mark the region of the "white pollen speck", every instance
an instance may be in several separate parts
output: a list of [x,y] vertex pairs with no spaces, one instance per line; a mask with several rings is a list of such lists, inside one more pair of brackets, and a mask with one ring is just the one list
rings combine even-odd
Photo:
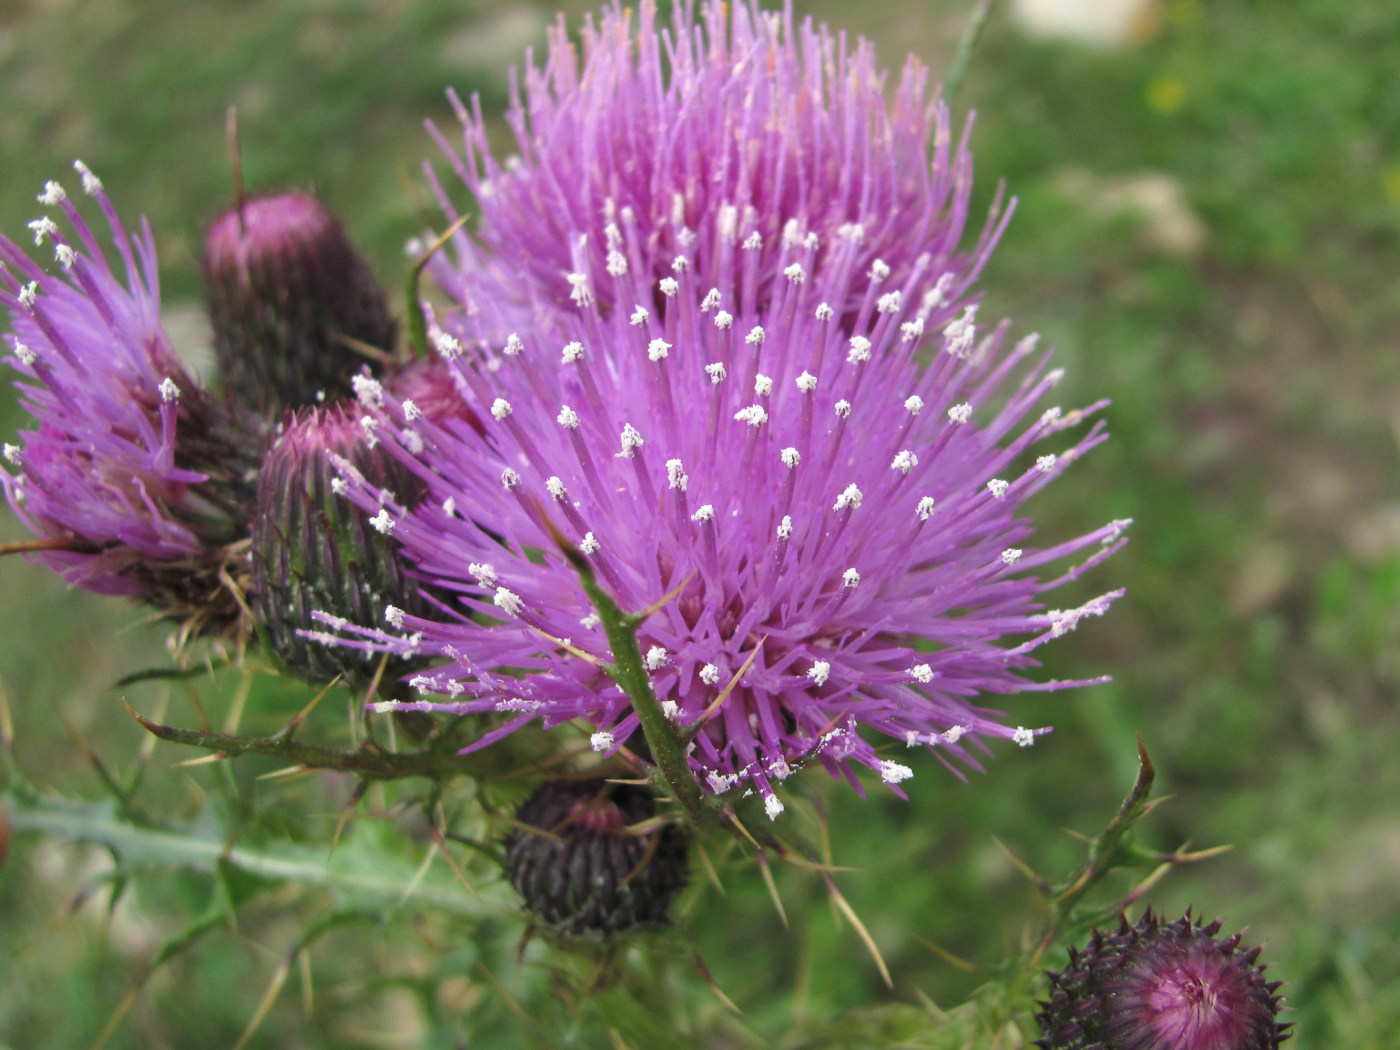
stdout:
[[566,487],[560,478],[556,476],[550,476],[546,481],[546,486],[547,490],[556,501],[561,500],[566,496]]
[[651,361],[655,362],[667,357],[672,344],[668,343],[662,339],[658,338],[652,340],[648,347],[648,356]]
[[508,356],[517,356],[523,351],[524,347],[523,342],[517,333],[512,332],[508,337],[503,349],[503,353]]
[[712,288],[705,296],[700,305],[701,312],[707,312],[719,306],[721,302],[721,292],[716,288]]
[[966,733],[970,731],[970,726],[954,725],[944,735],[944,741],[949,744],[956,744]]
[[921,336],[924,330],[924,324],[923,320],[920,316],[912,321],[906,322],[901,325],[902,341],[909,342],[916,340]]
[[496,398],[493,403],[491,409],[491,414],[496,421],[501,421],[511,414],[512,408],[509,402],[503,398]]
[[907,475],[918,463],[918,457],[910,450],[905,449],[898,453],[891,464],[892,469],[900,470],[903,474]]
[[620,277],[626,274],[628,270],[628,263],[626,258],[622,253],[615,250],[608,251],[606,262],[606,269],[609,274],[614,277]]
[[58,233],[58,227],[48,216],[42,216],[38,219],[28,222],[28,228],[34,232],[34,243],[36,247],[42,246],[46,237],[52,236]]
[[992,479],[987,484],[987,488],[994,498],[999,499],[1004,498],[1009,488],[1009,483],[1003,479]]
[[21,306],[32,313],[35,304],[37,300],[37,281],[31,281],[21,287],[18,293],[18,300]]
[[14,351],[17,358],[26,366],[31,366],[37,361],[37,356],[33,350],[22,342],[16,341],[14,344]]
[[683,255],[677,255],[673,261],[671,268],[676,273],[681,273],[688,269],[690,265],[689,259]]
[[837,231],[838,235],[850,242],[854,244],[858,244],[862,242],[865,235],[865,231],[863,225],[856,223],[845,223],[840,226]]
[[363,416],[359,421],[366,438],[366,443],[369,448],[373,448],[377,445],[379,440],[377,432],[379,425],[379,421],[371,416]]
[[664,647],[658,645],[650,647],[645,655],[645,664],[648,670],[657,670],[664,666],[669,660],[669,655],[667,651]]
[[519,474],[513,468],[507,468],[501,472],[501,480],[504,487],[508,489],[518,485],[521,479]]
[[640,326],[645,324],[650,316],[650,312],[643,306],[637,304],[631,316],[629,323],[634,326]]
[[796,245],[800,242],[802,235],[800,231],[800,224],[796,218],[790,218],[785,222],[782,234],[782,242],[785,247],[791,247]]
[[80,160],[74,160],[73,165],[74,169],[80,173],[84,192],[89,196],[95,196],[104,188],[101,180]]
[[834,310],[828,303],[824,302],[817,306],[815,312],[815,316],[818,321],[829,321],[834,315]]
[[716,362],[705,365],[705,369],[710,378],[712,384],[718,384],[726,378],[727,374],[724,364],[719,362]]
[[1001,560],[1006,566],[1011,566],[1017,563],[1022,556],[1023,552],[1021,549],[1011,548],[1007,548],[1000,555]]
[[602,547],[592,531],[586,533],[580,542],[579,548],[584,554],[591,555],[598,552]]
[[831,666],[828,661],[817,660],[813,664],[806,673],[806,677],[810,679],[815,686],[822,686],[828,681],[830,674]]
[[834,409],[837,415],[842,418],[848,418],[851,412],[852,406],[848,400],[843,399],[835,402]]
[[764,329],[760,326],[755,326],[748,334],[745,338],[746,343],[752,345],[761,345],[765,337]]
[[757,250],[762,248],[763,242],[763,236],[757,231],[753,231],[743,242],[742,247],[747,250]]
[[810,393],[815,390],[818,384],[818,378],[805,370],[796,378],[796,384],[800,392],[805,393]]
[[337,476],[331,479],[330,484],[333,493],[338,496],[343,496],[347,494],[349,487],[344,478]]
[[971,404],[967,402],[963,402],[948,409],[948,418],[955,424],[965,424],[970,420],[973,409]]
[[493,604],[504,612],[508,617],[517,617],[524,608],[524,603],[520,597],[504,587],[498,587],[493,597]]
[[859,572],[853,567],[844,571],[842,579],[844,588],[855,588],[860,582],[861,578]]
[[601,752],[605,752],[611,749],[614,744],[614,736],[612,732],[600,730],[592,734],[590,738],[590,746],[594,751]]
[[714,323],[717,328],[723,329],[727,329],[731,327],[733,321],[733,317],[728,311],[720,310],[714,315]]
[[692,521],[699,522],[712,521],[715,515],[712,504],[704,504],[694,512],[691,516]]
[[586,274],[580,273],[569,273],[566,278],[571,287],[570,300],[581,306],[585,306],[592,302],[593,296],[588,286],[588,278]]
[[1044,426],[1053,426],[1060,420],[1062,413],[1062,409],[1058,406],[1053,406],[1045,411],[1040,418],[1039,423]]
[[1022,748],[1034,745],[1035,735],[1033,731],[1024,727],[1018,726],[1012,738],[1015,743]]
[[682,461],[677,458],[666,461],[669,488],[685,491],[688,485],[688,476],[685,474]]
[[856,484],[850,483],[837,498],[831,509],[836,510],[841,510],[846,508],[857,509],[861,506],[863,495]]
[[786,468],[793,469],[800,463],[801,457],[799,450],[794,447],[787,447],[782,450],[780,454],[781,460]]
[[385,610],[385,620],[392,626],[397,629],[403,629],[405,621],[405,611],[393,605],[388,605]]
[[497,576],[493,565],[485,563],[470,563],[467,569],[481,587],[492,587],[496,586]]
[[460,356],[463,352],[463,347],[460,341],[447,333],[437,332],[434,336],[434,344],[440,355],[445,359],[452,359]]
[[768,413],[761,405],[752,405],[741,410],[734,415],[735,420],[744,422],[754,427],[760,426],[768,420]]
[[422,437],[417,431],[410,429],[406,429],[400,432],[399,439],[401,443],[407,451],[414,455],[418,455],[422,453],[425,446]]
[[1036,468],[1042,473],[1050,473],[1055,468],[1057,461],[1057,457],[1053,454],[1048,454],[1039,457],[1036,461]]
[[935,505],[935,501],[933,497],[925,496],[918,501],[916,511],[921,521],[926,521],[932,515]]
[[909,668],[909,673],[912,678],[923,684],[930,684],[935,676],[930,664],[917,664]]
[[912,395],[904,401],[904,407],[913,415],[918,415],[924,406],[922,398],[917,395]]
[[451,497],[447,497],[443,502],[441,506],[442,511],[448,518],[452,518],[456,516],[456,512],[455,499]]
[[871,268],[867,276],[874,282],[880,282],[889,276],[891,271],[889,266],[884,260],[876,258],[873,262]]
[[775,821],[785,808],[784,804],[774,795],[769,794],[764,797],[764,802],[765,812],[771,821]]
[[850,340],[850,348],[847,359],[849,363],[858,363],[870,360],[871,356],[871,342],[863,336],[853,336]]
[[568,406],[564,404],[555,420],[562,426],[568,429],[577,429],[580,424],[580,418],[576,412]]
[[571,363],[582,359],[584,355],[584,349],[581,343],[577,341],[571,341],[563,347],[562,354],[562,363]]
[[415,421],[423,416],[423,412],[419,408],[413,400],[407,399],[402,402],[402,409],[405,421],[410,423]]
[[367,407],[377,407],[383,404],[383,388],[379,382],[368,376],[361,374],[355,374],[352,378],[352,386],[357,400]]
[[878,313],[884,314],[891,313],[897,313],[902,307],[902,292],[895,290],[879,297],[876,308]]
[[387,535],[392,533],[396,525],[389,515],[387,508],[381,508],[379,514],[369,519],[369,524],[382,534]]
[[661,700],[661,708],[664,716],[673,723],[678,721],[680,714],[680,709],[678,703],[671,699]]
[[67,194],[59,182],[51,180],[45,182],[43,192],[35,198],[42,204],[49,206],[57,205],[66,199]]
[[622,458],[633,458],[636,449],[645,444],[643,437],[632,424],[626,423],[620,436],[621,452],[617,455]]
[[793,263],[784,269],[783,274],[788,280],[794,284],[801,284],[805,279],[806,274],[802,266],[798,263]]
[[167,403],[177,401],[180,396],[180,389],[176,383],[169,377],[165,377],[159,385],[158,389],[163,402]]
[[770,377],[760,374],[755,376],[755,394],[760,397],[767,396],[772,393],[773,385],[773,381]]
[[667,277],[660,280],[658,287],[661,293],[668,298],[673,297],[679,292],[679,284],[677,280],[671,277]]
[[6,442],[3,446],[3,452],[4,458],[12,464],[18,467],[23,465],[23,457],[21,447]]
[[787,539],[791,537],[793,529],[793,522],[790,515],[785,515],[776,531],[779,539]]
[[880,762],[879,769],[882,780],[887,783],[896,784],[912,777],[914,772],[910,767],[891,761],[885,760]]
[[707,663],[700,668],[699,677],[703,683],[710,686],[714,686],[719,682],[721,675],[720,669],[715,663]]

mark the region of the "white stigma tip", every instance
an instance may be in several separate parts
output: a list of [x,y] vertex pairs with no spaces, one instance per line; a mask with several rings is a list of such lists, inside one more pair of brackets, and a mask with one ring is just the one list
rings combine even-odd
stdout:
[[636,428],[631,423],[626,423],[620,436],[621,450],[617,457],[624,458],[632,458],[636,450],[645,444],[644,439]]
[[590,747],[597,752],[605,752],[611,749],[614,744],[614,734],[608,731],[596,731],[590,737]]
[[686,490],[688,483],[688,477],[684,472],[683,463],[679,458],[666,461],[666,465],[669,488]]
[[1036,461],[1036,468],[1042,473],[1049,473],[1053,471],[1057,462],[1057,457],[1053,454],[1048,454],[1039,457]]
[[719,667],[713,663],[707,663],[700,668],[699,676],[702,682],[707,685],[712,686],[716,685],[720,681],[721,673]]
[[752,405],[737,412],[734,417],[735,420],[744,422],[755,428],[760,426],[768,420],[768,413],[761,405]]
[[766,814],[772,822],[784,811],[785,807],[783,803],[774,795],[771,794],[764,797],[764,806]]
[[73,165],[74,169],[79,172],[84,192],[90,196],[95,196],[104,188],[101,180],[80,160],[74,160]]
[[705,296],[700,305],[701,312],[706,313],[720,305],[721,301],[721,292],[716,288],[712,288]]
[[963,402],[948,409],[947,415],[951,422],[960,425],[965,424],[970,420],[973,409],[971,404],[967,402]]
[[361,374],[355,374],[352,378],[352,387],[356,397],[365,407],[380,407],[383,402],[383,388],[379,382],[368,376]]
[[512,408],[509,402],[503,398],[496,398],[493,402],[491,409],[491,414],[494,419],[498,421],[502,421],[511,414]]
[[891,465],[892,469],[896,469],[907,475],[918,463],[918,457],[910,450],[903,450],[895,456]]
[[805,393],[810,393],[814,391],[818,384],[818,378],[805,370],[796,378],[796,384],[800,392]]
[[580,424],[580,418],[577,413],[566,405],[561,407],[560,411],[556,418],[559,425],[568,429],[577,429]]
[[860,583],[861,579],[860,573],[853,567],[844,571],[842,579],[843,586],[847,588],[855,588]]
[[1033,745],[1035,739],[1035,735],[1033,731],[1024,727],[1017,727],[1012,738],[1017,745],[1023,748]]
[[852,406],[848,400],[843,399],[835,402],[834,409],[837,415],[842,418],[849,418],[851,412]]
[[630,317],[630,324],[634,326],[640,326],[645,324],[650,316],[650,312],[643,306],[637,305]]
[[523,342],[517,333],[512,332],[508,337],[502,351],[506,356],[516,356],[520,355],[524,348]]
[[780,524],[777,528],[776,533],[779,539],[785,540],[791,537],[793,529],[793,522],[790,515],[785,515]]
[[879,297],[876,308],[878,313],[882,314],[897,313],[902,309],[902,292],[895,290]]
[[716,327],[720,329],[729,329],[733,321],[733,317],[728,311],[720,310],[715,315],[713,320]]
[[391,534],[396,526],[396,522],[392,520],[388,512],[387,508],[381,508],[379,513],[369,519],[369,522],[377,531],[386,536]]
[[712,504],[704,504],[691,515],[691,520],[700,523],[712,521],[714,517],[714,510]]
[[652,340],[648,347],[648,357],[652,362],[656,362],[667,357],[672,344],[668,343],[662,339],[658,338]]
[[505,468],[501,474],[501,480],[504,487],[508,489],[518,485],[521,479],[519,474],[513,468]]
[[881,778],[885,783],[896,784],[913,777],[913,771],[910,767],[891,761],[886,760],[880,762],[879,767]]
[[61,184],[52,180],[45,182],[43,191],[36,198],[40,203],[49,206],[57,205],[66,199],[67,195]]
[[675,278],[669,277],[661,279],[657,285],[662,294],[668,298],[673,297],[679,292],[679,283]]
[[780,454],[781,459],[785,467],[789,469],[793,469],[800,463],[801,457],[799,450],[794,447],[787,447],[782,450]]
[[392,605],[388,605],[385,610],[385,620],[392,626],[397,629],[403,629],[404,623],[405,611]]
[[874,282],[878,282],[882,281],[890,275],[891,270],[888,264],[883,260],[878,258],[872,262],[871,270],[868,273],[868,277]]
[[470,563],[467,569],[481,587],[495,587],[497,578],[496,571],[492,565],[484,563]]
[[772,395],[773,381],[770,377],[760,374],[755,376],[755,395],[761,397]]
[[812,666],[806,673],[806,677],[810,679],[815,686],[822,686],[828,681],[830,674],[831,666],[829,661],[814,661]]
[[562,357],[562,363],[571,363],[582,359],[584,355],[584,349],[581,343],[577,341],[573,341],[563,346]]
[[830,321],[834,315],[834,309],[827,303],[823,302],[816,307],[815,316],[818,321]]
[[34,243],[36,247],[42,246],[46,237],[52,236],[58,233],[58,226],[46,216],[38,218],[26,224],[34,234]]
[[904,403],[904,407],[913,415],[918,415],[924,406],[922,398],[917,395],[911,395]]
[[1001,553],[1000,558],[1003,564],[1009,567],[1015,565],[1020,559],[1023,553],[1022,549],[1008,548]]
[[590,555],[595,554],[601,549],[601,545],[592,531],[585,534],[581,541],[579,547],[583,554]]
[[849,342],[850,348],[847,359],[848,363],[860,363],[870,360],[872,345],[868,339],[862,336],[852,336]]
[[805,279],[806,274],[802,266],[797,263],[793,263],[784,269],[783,274],[792,284],[801,284]]
[[1003,479],[992,479],[987,484],[987,489],[995,499],[1001,499],[1005,497],[1010,486],[1008,482]]
[[546,481],[546,486],[547,490],[556,501],[561,500],[566,496],[566,487],[560,478],[556,476],[550,476]]
[[411,423],[423,417],[423,411],[411,399],[407,399],[402,402],[401,406],[405,421]]
[[520,597],[504,587],[498,587],[493,597],[493,604],[508,616],[513,618],[519,616],[524,607],[524,603]]
[[756,346],[762,344],[765,338],[765,330],[760,326],[756,326],[745,336],[745,343]]
[[30,281],[19,289],[17,298],[21,306],[32,313],[37,299],[37,281]]
[[37,356],[33,350],[25,344],[16,340],[14,344],[14,353],[21,363],[26,366],[31,366],[37,361]]
[[647,670],[657,670],[664,666],[669,660],[669,655],[666,649],[660,646],[653,646],[648,649],[644,659]]
[[14,466],[19,467],[23,465],[23,457],[21,447],[6,442],[3,446],[3,457]]
[[935,676],[930,664],[918,664],[913,666],[909,670],[910,676],[915,680],[923,684],[930,684]]
[[726,369],[723,363],[716,362],[705,365],[705,370],[710,378],[712,385],[717,384],[724,380],[727,375]]
[[159,385],[158,389],[163,402],[170,403],[178,400],[180,395],[180,387],[169,377],[165,377]]
[[833,505],[832,509],[837,511],[848,508],[857,509],[861,506],[863,495],[857,486],[853,483],[848,485],[838,497]]
[[434,336],[434,344],[440,355],[445,359],[451,360],[462,355],[463,347],[460,341],[447,333],[437,332]]
[[932,515],[935,505],[935,501],[932,497],[924,496],[919,501],[915,510],[921,521],[926,521]]

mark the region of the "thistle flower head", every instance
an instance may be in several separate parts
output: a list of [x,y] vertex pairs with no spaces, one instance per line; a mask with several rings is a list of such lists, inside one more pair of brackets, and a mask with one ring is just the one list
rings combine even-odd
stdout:
[[[571,193],[603,169],[615,204],[544,202],[535,218],[546,229],[557,211],[580,228],[555,231],[511,262],[571,255],[562,298],[543,269],[530,278],[528,324],[509,334],[489,331],[472,305],[440,319],[435,341],[487,440],[410,415],[390,391],[375,409],[376,433],[425,483],[429,496],[410,511],[373,486],[349,485],[349,495],[402,544],[419,574],[461,594],[453,615],[409,619],[403,630],[446,663],[415,679],[429,707],[505,714],[476,747],[531,721],[587,720],[596,750],[620,746],[640,724],[627,697],[602,667],[617,658],[569,560],[580,553],[623,610],[652,609],[637,638],[655,696],[677,726],[699,728],[689,757],[696,778],[717,794],[743,783],[764,796],[770,816],[782,811],[773,785],[810,760],[851,779],[861,764],[895,787],[913,771],[876,750],[879,738],[975,766],[969,747],[987,735],[1030,745],[1037,733],[974,704],[976,695],[1072,685],[1025,679],[1036,646],[1107,610],[1112,594],[1067,611],[1046,612],[1040,594],[1105,557],[1120,543],[1121,521],[1066,541],[1038,543],[1020,505],[1106,436],[1098,424],[1067,438],[1097,406],[1066,413],[1045,403],[1058,378],[1030,339],[1008,347],[1003,326],[983,333],[962,293],[981,255],[957,256],[968,161],[947,155],[944,112],[921,104],[922,71],[908,67],[893,112],[886,109],[867,45],[848,53],[823,33],[740,6],[709,6],[700,25],[679,14],[666,68],[648,5],[637,36],[615,8],[589,37],[582,74],[560,37],[551,53],[552,88],[532,87],[531,117],[559,111],[558,136],[592,135],[565,172],[548,136],[487,198],[499,202],[529,184]],[[488,211],[486,245],[499,251],[531,232],[524,195],[503,212]],[[395,650],[404,644],[393,632],[356,631],[350,644]],[[709,186],[675,207],[656,187]],[[1079,552],[1081,564],[1049,579],[1039,573]],[[756,118],[732,101],[759,98]],[[601,255],[588,230],[604,222]],[[720,216],[739,215],[732,239]],[[686,172],[730,172],[710,182]]]
[[11,240],[0,236],[0,304],[10,313],[9,364],[20,373],[21,404],[37,423],[5,451],[18,474],[0,473],[8,503],[37,536],[53,545],[32,555],[77,585],[101,593],[134,595],[199,628],[221,627],[237,619],[239,606],[224,581],[238,574],[236,542],[247,535],[251,469],[262,437],[255,425],[211,397],[183,368],[160,321],[157,263],[149,227],[129,236],[96,177],[79,161],[84,189],[96,199],[109,225],[120,264],[114,271],[92,230],[58,183],[48,183],[39,200],[66,219],[69,234],[49,215],[30,224],[37,244],[53,246],[54,264],[42,267]]
[[397,328],[368,263],[355,251],[338,219],[320,202],[306,193],[291,190],[240,202],[216,218],[207,235],[203,262],[208,308],[213,326],[216,355],[223,381],[240,401],[259,411],[275,411],[349,393],[351,377],[365,360],[346,340],[353,339],[384,351],[392,348]]
[[654,798],[647,788],[597,779],[549,781],[539,787],[515,814],[519,829],[507,841],[506,873],[528,909],[560,934],[612,934],[664,923],[670,904],[686,883],[689,843],[684,829],[674,823],[644,831],[639,826],[654,815]]
[[1166,925],[1150,912],[1136,926],[1123,919],[1117,932],[1107,935],[1096,930],[1084,952],[1071,949],[1069,965],[1062,972],[1050,974],[1051,996],[1039,1017],[1044,1037],[1036,1043],[1045,1050],[1276,1050],[1291,1033],[1277,1021],[1279,982],[1266,982],[1257,960],[1261,950],[1242,948],[1240,935],[1217,939],[1221,924],[1196,925],[1189,915]]
[[[433,267],[447,290],[485,318],[500,313],[502,301],[526,299],[567,309],[584,297],[596,297],[601,315],[637,306],[604,276],[626,272],[653,312],[662,306],[657,284],[684,266],[702,292],[742,272],[730,312],[770,298],[787,280],[777,258],[838,260],[855,274],[883,271],[885,291],[903,288],[919,270],[923,292],[947,275],[939,293],[950,303],[964,295],[1001,228],[996,208],[971,253],[959,254],[973,174],[965,136],[955,146],[948,108],[929,96],[927,69],[911,57],[902,71],[890,106],[884,96],[886,78],[868,41],[848,42],[785,11],[765,12],[752,3],[706,3],[697,19],[688,4],[676,4],[669,29],[659,25],[655,3],[647,0],[633,12],[617,2],[583,25],[580,57],[561,16],[551,31],[547,56],[512,83],[509,119],[519,152],[502,162],[493,155],[478,101],[466,106],[452,96],[464,133],[460,153],[434,131],[477,203],[480,246],[458,236],[459,265]],[[860,298],[830,302],[839,317],[860,309]]]

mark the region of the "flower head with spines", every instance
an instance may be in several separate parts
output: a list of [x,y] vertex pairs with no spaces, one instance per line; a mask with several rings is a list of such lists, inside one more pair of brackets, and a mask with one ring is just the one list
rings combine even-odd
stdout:
[[[973,703],[978,694],[1065,687],[1024,678],[1037,645],[1106,610],[1113,594],[1067,612],[1045,612],[1039,594],[1103,559],[1121,543],[1121,521],[1064,542],[1037,547],[1020,505],[1106,436],[1100,423],[1066,442],[1063,435],[1101,405],[1066,414],[1043,405],[1058,380],[1031,338],[1008,347],[1004,325],[984,334],[962,292],[981,259],[952,253],[963,222],[946,153],[906,158],[894,185],[918,187],[907,224],[886,214],[884,259],[871,257],[863,203],[898,204],[879,196],[887,169],[839,151],[852,170],[829,178],[863,187],[842,205],[766,193],[766,150],[805,156],[851,123],[920,122],[922,144],[947,117],[915,107],[903,92],[891,119],[876,89],[808,113],[781,139],[752,128],[756,169],[741,211],[780,236],[698,237],[685,208],[653,218],[662,233],[625,221],[606,233],[617,260],[575,249],[562,300],[538,277],[531,325],[503,340],[470,308],[441,317],[434,336],[487,440],[414,417],[389,393],[373,410],[376,435],[425,481],[430,495],[409,512],[375,487],[350,483],[349,496],[393,533],[423,577],[462,596],[438,618],[406,616],[400,632],[353,630],[350,645],[438,653],[447,663],[416,678],[424,708],[510,713],[476,743],[479,747],[528,722],[589,721],[599,751],[624,744],[639,724],[625,693],[599,667],[615,656],[560,543],[575,547],[622,609],[654,609],[637,636],[656,698],[678,726],[700,727],[689,756],[696,779],[718,794],[742,783],[763,795],[770,816],[782,811],[773,785],[810,760],[854,781],[854,766],[868,766],[897,791],[911,769],[882,755],[861,729],[975,767],[970,749],[986,736],[1030,744],[1037,734]],[[672,61],[671,78],[714,77],[713,98],[753,90],[754,69],[787,70],[794,82],[770,86],[775,97],[819,76],[802,65],[836,53],[829,37],[738,5],[731,17],[712,6],[699,27],[680,14],[675,33],[706,60]],[[633,62],[632,79],[656,86],[654,121],[680,121],[645,7],[634,59],[621,13],[606,12],[586,67],[557,104],[580,120],[608,120],[620,61]],[[872,80],[873,62],[864,44],[840,64],[851,84]],[[645,155],[633,175],[641,187],[664,181],[662,157]],[[1079,553],[1080,564],[1047,581],[1035,573]],[[516,177],[552,181],[529,158]],[[637,216],[642,200],[614,200]],[[941,251],[920,240],[936,228]]]
[[75,240],[48,215],[31,223],[36,247],[52,243],[55,262],[45,269],[9,238],[0,237],[0,302],[10,313],[9,364],[20,372],[21,405],[38,422],[35,430],[23,432],[9,459],[19,467],[19,476],[0,472],[0,483],[12,508],[42,541],[31,556],[89,591],[137,596],[199,630],[223,628],[240,617],[240,605],[228,587],[233,547],[247,536],[252,472],[262,437],[257,425],[208,394],[185,369],[161,323],[157,264],[150,229],[143,224],[140,235],[129,235],[95,175],[81,162],[75,162],[85,193],[95,198],[109,225],[122,270],[111,268],[96,235],[58,182],[47,183],[38,201],[64,214]]

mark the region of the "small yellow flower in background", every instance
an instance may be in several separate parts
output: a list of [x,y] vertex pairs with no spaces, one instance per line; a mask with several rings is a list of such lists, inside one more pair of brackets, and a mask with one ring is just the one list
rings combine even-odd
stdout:
[[1186,85],[1179,78],[1168,76],[1158,76],[1148,83],[1146,94],[1146,99],[1149,106],[1153,111],[1165,115],[1174,113],[1181,108],[1186,96]]

